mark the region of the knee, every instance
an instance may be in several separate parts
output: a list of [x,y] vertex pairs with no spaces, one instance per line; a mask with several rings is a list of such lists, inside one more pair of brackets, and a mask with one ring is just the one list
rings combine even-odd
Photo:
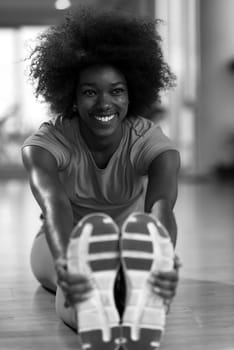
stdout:
[[40,284],[46,288],[54,292],[56,291],[56,274],[54,266],[53,259],[51,254],[44,234],[41,234],[35,238],[31,251],[30,261],[31,267],[33,274]]

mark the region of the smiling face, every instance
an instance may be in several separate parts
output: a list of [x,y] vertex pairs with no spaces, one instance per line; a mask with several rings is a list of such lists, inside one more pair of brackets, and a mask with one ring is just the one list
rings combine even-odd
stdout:
[[126,80],[122,73],[113,67],[104,65],[106,66],[94,66],[84,69],[79,75],[77,87],[77,104],[80,120],[81,130],[86,137],[87,138],[91,136],[98,140],[109,138],[113,139],[118,138],[121,133],[121,123],[127,114],[129,101],[128,98],[128,92]]

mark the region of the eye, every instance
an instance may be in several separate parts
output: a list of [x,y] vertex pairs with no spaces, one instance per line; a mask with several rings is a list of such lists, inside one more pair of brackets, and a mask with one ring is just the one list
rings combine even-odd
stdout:
[[126,90],[122,87],[119,87],[112,90],[112,92],[113,95],[120,95],[124,93],[125,91]]
[[96,91],[91,89],[85,89],[87,90],[83,90],[82,93],[84,95],[88,97],[92,97],[96,95]]

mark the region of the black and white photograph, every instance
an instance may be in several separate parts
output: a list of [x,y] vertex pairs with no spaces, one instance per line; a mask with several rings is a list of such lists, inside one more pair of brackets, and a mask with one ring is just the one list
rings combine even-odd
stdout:
[[0,350],[234,350],[234,0],[0,0],[0,267],[1,273],[0,296]]

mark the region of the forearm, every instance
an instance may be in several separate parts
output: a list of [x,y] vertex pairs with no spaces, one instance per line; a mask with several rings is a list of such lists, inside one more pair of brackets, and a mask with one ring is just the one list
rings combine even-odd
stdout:
[[62,199],[55,196],[51,199],[45,202],[43,206],[43,213],[45,220],[45,228],[47,241],[52,254],[55,260],[59,258],[65,258],[69,237],[73,227],[73,215],[70,203]]
[[161,199],[156,201],[152,204],[147,203],[147,199],[146,197],[145,208],[145,212],[152,213],[163,225],[167,230],[171,238],[174,247],[175,247],[177,238],[177,226],[173,210],[166,199]]
[[171,238],[174,247],[175,247],[177,239],[177,226],[173,210],[171,209],[166,200],[157,200],[159,201],[155,202],[151,209],[151,213],[160,221],[167,230]]
[[[54,259],[63,258],[66,256],[66,251],[69,238],[71,232],[73,227],[73,214],[70,202],[65,193],[61,187],[57,185],[55,181],[50,183],[50,186],[45,186],[44,182],[45,178],[44,179],[38,178],[31,178],[30,185],[35,198],[41,209],[43,214],[46,237],[51,253]],[[49,183],[49,180],[46,181]]]
[[52,254],[54,259],[63,258],[65,257],[69,237],[73,227],[73,214],[70,202],[64,187],[60,180],[58,166],[55,158],[45,149],[35,146],[28,146],[23,149],[22,154],[24,164],[29,176],[30,186],[33,194],[42,211],[45,222],[46,237]]
[[151,164],[148,171],[148,184],[145,199],[145,212],[149,213],[153,213],[158,219],[165,227],[169,233],[174,246],[175,248],[177,236],[177,227],[175,218],[173,210],[177,199],[178,187],[178,176],[180,164],[180,160],[178,152],[171,150],[173,151],[167,151],[163,153],[159,156],[154,159]]

